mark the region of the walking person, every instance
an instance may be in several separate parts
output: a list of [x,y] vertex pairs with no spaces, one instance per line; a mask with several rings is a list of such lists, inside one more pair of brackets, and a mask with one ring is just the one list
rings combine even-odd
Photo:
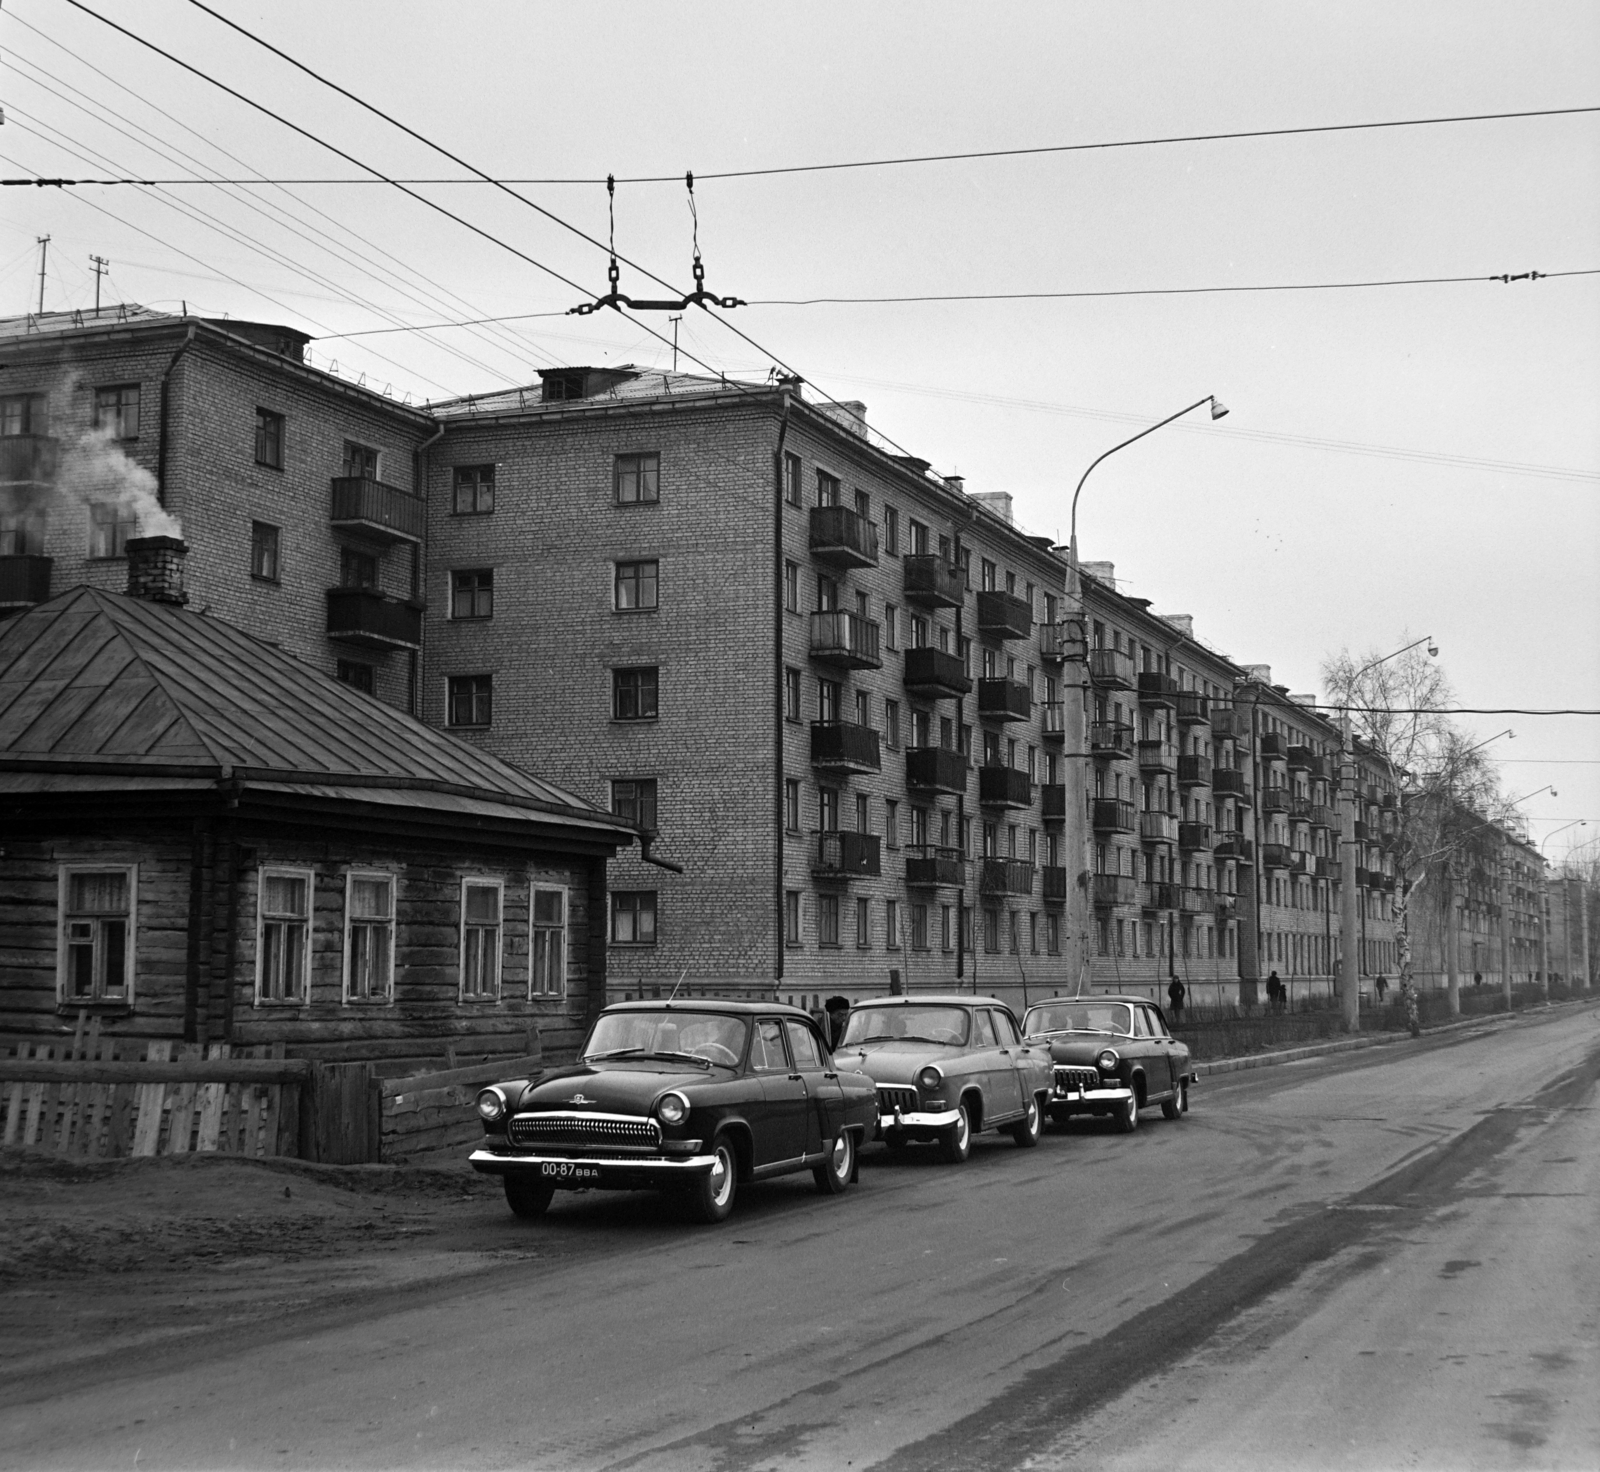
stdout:
[[1376,976],[1374,983],[1374,989],[1377,1001],[1380,1006],[1384,1004],[1387,987],[1386,977],[1381,973]]
[[1186,987],[1178,977],[1174,974],[1168,988],[1171,1016],[1174,1026],[1180,1021],[1186,993]]
[[1274,969],[1269,975],[1266,989],[1271,1007],[1274,1012],[1281,1012],[1283,1008],[1284,985]]

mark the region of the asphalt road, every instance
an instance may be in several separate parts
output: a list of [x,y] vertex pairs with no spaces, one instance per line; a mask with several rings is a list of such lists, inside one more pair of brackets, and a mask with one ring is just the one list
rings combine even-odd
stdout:
[[698,1229],[652,1197],[572,1196],[520,1233],[564,1250],[361,1309],[138,1365],[99,1366],[59,1392],[0,1411],[0,1464],[22,1467],[281,1467],[756,1468],[1595,1467],[1600,1464],[1600,1008],[1587,1006],[1438,1038],[1206,1080],[1181,1123],[1149,1111],[1131,1138],[1081,1120],[1024,1152],[1004,1136],[982,1136],[961,1168],[916,1151],[903,1164],[869,1148],[858,1186],[839,1199],[814,1195],[808,1176],[746,1189],[729,1224]]

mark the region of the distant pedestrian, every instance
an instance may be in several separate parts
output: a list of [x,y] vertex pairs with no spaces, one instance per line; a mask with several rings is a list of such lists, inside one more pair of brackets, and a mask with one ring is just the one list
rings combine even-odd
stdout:
[[843,1034],[850,1010],[850,1001],[842,995],[834,995],[826,999],[825,1008],[828,1024],[830,1047],[836,1050]]
[[1374,983],[1374,988],[1377,1000],[1380,1006],[1384,1003],[1387,986],[1386,977],[1382,974],[1378,974]]
[[1186,987],[1178,977],[1173,976],[1169,985],[1168,992],[1173,1023],[1180,1021],[1186,993]]
[[1474,972],[1474,987],[1481,987],[1483,983],[1482,972]]
[[1271,1007],[1276,1013],[1283,1010],[1285,991],[1283,983],[1274,969],[1269,975],[1267,983],[1267,993]]

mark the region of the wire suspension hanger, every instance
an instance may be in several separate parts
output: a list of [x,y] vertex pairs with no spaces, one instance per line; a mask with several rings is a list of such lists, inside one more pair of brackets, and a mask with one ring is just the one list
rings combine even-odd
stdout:
[[696,289],[681,299],[633,299],[619,291],[620,274],[615,248],[615,176],[607,175],[610,262],[608,268],[609,292],[591,303],[582,303],[568,311],[568,315],[588,315],[608,306],[620,311],[624,306],[637,311],[680,311],[693,304],[705,308],[712,305],[727,309],[745,305],[743,300],[733,296],[720,296],[705,289],[705,272],[698,242],[698,217],[694,193],[694,177],[692,171],[685,174],[693,236],[693,274]]

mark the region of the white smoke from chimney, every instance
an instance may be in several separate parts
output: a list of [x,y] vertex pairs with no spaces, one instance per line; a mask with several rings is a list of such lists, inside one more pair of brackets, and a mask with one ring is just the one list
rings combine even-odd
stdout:
[[140,536],[164,535],[182,538],[181,522],[159,503],[156,476],[129,458],[112,437],[110,428],[87,431],[63,450],[57,470],[56,489],[83,506],[112,503],[126,510],[137,522]]

